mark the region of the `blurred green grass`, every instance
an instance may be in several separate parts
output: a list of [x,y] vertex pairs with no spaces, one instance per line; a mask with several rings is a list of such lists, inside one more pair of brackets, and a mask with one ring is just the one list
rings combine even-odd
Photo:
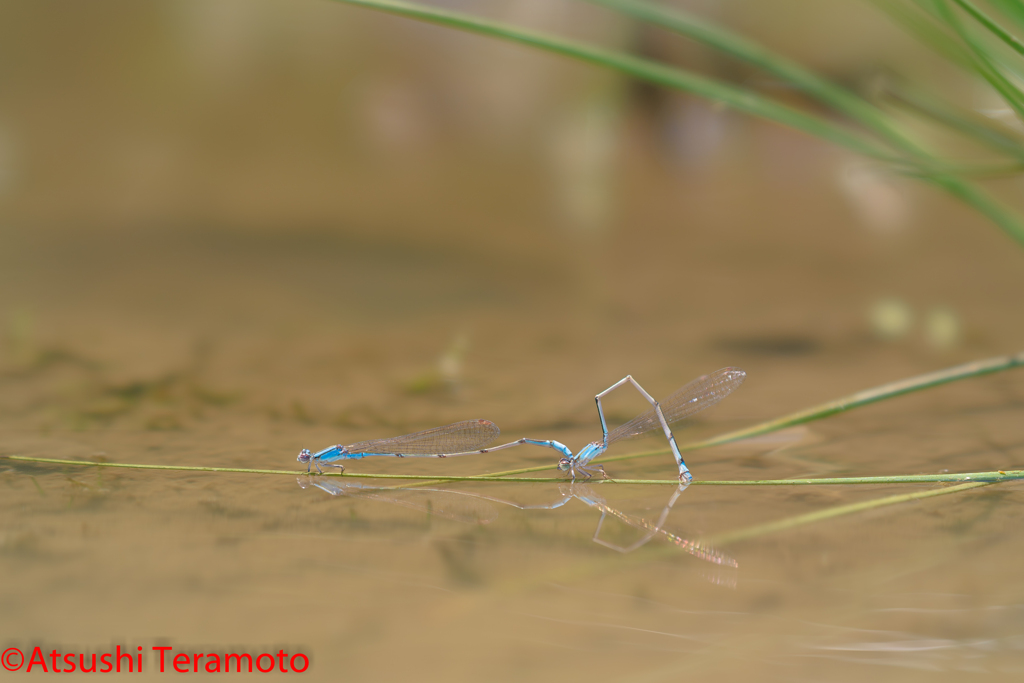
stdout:
[[[857,152],[941,188],[983,214],[1024,247],[1024,224],[1019,214],[957,170],[960,165],[916,139],[890,111],[866,95],[836,85],[792,61],[730,31],[677,9],[638,0],[589,0],[634,19],[664,28],[704,43],[729,56],[750,63],[789,84],[828,109],[828,116],[803,108],[792,107],[748,88],[626,53],[527,30],[511,25],[420,4],[385,0],[337,0],[344,3],[369,8],[503,40],[508,40],[578,59],[655,84],[696,94],[743,112],[785,125]],[[905,3],[886,3],[886,9],[923,42],[988,83],[1019,116],[1024,115],[1024,91],[1014,77],[1016,65],[1008,63],[999,50],[1020,44],[1007,27],[1012,20],[999,21],[965,0],[957,0],[958,10],[944,0],[915,0]],[[1024,151],[1024,139],[1007,129],[1002,136],[1010,162],[1020,159]],[[976,142],[991,139],[976,127],[946,124],[948,131]],[[1011,16],[1019,20],[1015,4],[1002,3]],[[962,14],[968,16],[977,26],[965,25]],[[1015,172],[1017,164],[1008,164],[1005,169]]]

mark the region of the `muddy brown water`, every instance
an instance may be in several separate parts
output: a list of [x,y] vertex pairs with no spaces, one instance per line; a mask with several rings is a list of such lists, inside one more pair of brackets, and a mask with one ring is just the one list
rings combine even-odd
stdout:
[[[901,180],[911,216],[887,234],[866,227],[836,185],[843,160],[826,148],[772,127],[753,125],[735,132],[746,154],[696,170],[672,170],[632,151],[622,161],[615,219],[593,228],[557,226],[535,172],[477,156],[447,165],[428,161],[288,180],[293,204],[275,206],[280,183],[230,177],[218,190],[252,211],[235,222],[176,214],[165,220],[100,220],[109,207],[48,211],[45,188],[4,214],[0,260],[0,454],[110,462],[296,470],[298,450],[395,435],[463,419],[493,419],[508,437],[555,438],[577,449],[599,435],[592,396],[629,372],[657,397],[701,374],[730,364],[747,370],[748,382],[719,406],[676,430],[681,442],[707,437],[893,380],[1024,348],[1020,301],[1024,252],[969,209]],[[1017,679],[1024,671],[1024,491],[1013,482],[877,509],[722,544],[719,564],[685,551],[683,540],[715,540],[759,524],[885,496],[928,490],[932,485],[781,487],[689,487],[674,503],[660,532],[629,554],[610,548],[636,545],[673,495],[674,486],[593,485],[567,500],[564,484],[463,483],[434,487],[459,491],[333,497],[293,476],[103,469],[0,460],[0,627],[4,648],[97,652],[144,647],[146,676],[157,676],[154,645],[185,653],[302,651],[316,680],[543,681],[807,680],[812,681]],[[964,472],[1024,468],[1024,371],[1016,370],[901,397],[767,438],[694,452],[687,457],[696,479],[715,480]],[[445,461],[370,459],[350,464],[349,472],[470,475],[555,463],[549,450],[523,448]],[[607,465],[616,477],[672,479],[675,465],[663,453]],[[610,420],[623,421],[645,406],[625,389],[608,400]],[[657,438],[617,446],[612,455],[663,448]]]
[[[715,410],[677,431],[681,442],[710,435],[900,377],[1014,349],[1022,328],[1010,282],[1019,277],[1021,254],[963,210],[945,207],[957,220],[937,221],[913,258],[879,257],[852,237],[814,240],[815,227],[713,234],[641,225],[581,251],[577,242],[535,237],[531,249],[506,250],[501,236],[434,247],[319,232],[268,235],[184,230],[135,235],[11,233],[2,276],[7,327],[2,403],[3,454],[117,462],[295,469],[298,449],[401,433],[460,419],[491,418],[510,436],[557,438],[577,448],[597,435],[592,395],[629,371],[658,396],[704,372],[730,363],[747,369],[749,381]],[[304,652],[312,659],[307,675],[326,680],[677,680],[694,677],[814,680],[1011,678],[1024,671],[1024,595],[1020,578],[1023,497],[1019,484],[1000,485],[801,526],[720,547],[737,568],[689,555],[660,534],[627,555],[592,540],[602,511],[575,498],[554,510],[525,510],[475,499],[448,515],[451,497],[423,492],[406,505],[373,498],[334,497],[287,476],[117,470],[4,462],[1,474],[0,558],[5,645],[75,652],[167,644],[182,652]],[[858,410],[777,437],[694,452],[688,460],[698,480],[976,471],[1024,467],[1024,378],[1019,371],[959,383]],[[800,488],[689,487],[671,509],[663,528],[681,539],[709,539],[760,523],[925,487],[892,485]],[[966,329],[959,347],[937,351],[915,336],[889,343],[875,339],[864,317],[874,295],[890,291],[944,302],[958,310]],[[487,456],[431,461],[370,459],[350,464],[350,472],[477,474],[553,462],[548,450],[522,448]],[[589,494],[632,519],[656,520],[673,487],[594,485]],[[529,506],[560,500],[559,484],[460,484],[448,488]],[[672,478],[672,459],[664,454],[608,465],[615,477]],[[626,547],[643,532],[608,515],[599,539]],[[625,391],[608,402],[613,421],[644,407]],[[617,447],[619,454],[661,447],[655,439]],[[955,283],[943,276],[952,263],[960,264]]]

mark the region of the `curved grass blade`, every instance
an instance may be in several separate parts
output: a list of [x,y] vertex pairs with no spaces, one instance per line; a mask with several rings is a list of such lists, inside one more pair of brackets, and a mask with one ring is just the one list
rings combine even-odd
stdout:
[[[745,540],[752,539],[819,521],[907,502],[961,492],[990,485],[986,483],[972,482],[957,486],[936,489],[910,494],[903,494],[846,505],[842,505],[773,522],[728,532],[706,539],[706,543],[719,547]],[[645,547],[636,553],[623,556],[615,556],[596,561],[591,559],[528,582],[513,583],[510,588],[524,589],[537,585],[552,583],[571,583],[586,578],[615,573],[626,567],[672,557],[676,554],[671,546],[660,545]]]
[[988,4],[994,7],[1004,16],[1017,25],[1018,28],[1024,30],[1024,4],[1019,0],[988,0]]
[[964,47],[954,39],[944,26],[936,21],[931,15],[910,7],[906,3],[892,0],[866,0],[886,14],[909,34],[944,58],[968,71],[972,70],[970,56]]
[[[372,9],[483,35],[517,42],[615,70],[642,80],[688,92],[723,103],[738,111],[757,116],[816,136],[869,157],[885,161],[901,161],[900,155],[860,133],[817,116],[794,109],[748,90],[672,67],[626,54],[463,14],[396,0],[334,0],[342,3]],[[1012,211],[981,189],[953,175],[933,173],[923,167],[919,177],[945,190],[985,215],[1016,241],[1024,247],[1024,222]],[[908,140],[900,145],[904,154],[909,154],[914,159],[928,157]],[[883,125],[886,130],[895,131],[891,126]],[[890,141],[898,139],[889,134]]]
[[668,7],[641,0],[585,0],[590,3],[603,6],[633,18],[653,24],[700,42],[772,73],[811,97],[875,131],[889,141],[902,146],[908,143],[906,136],[886,114],[868,101],[805,68],[799,64],[748,39],[697,17],[677,7]]
[[958,493],[972,489],[993,485],[988,482],[970,482],[954,486],[907,494],[894,495],[851,504],[845,504],[772,522],[756,525],[710,538],[706,542],[715,546],[722,546],[740,541],[749,540],[813,523],[888,506],[944,495]]
[[[775,75],[803,92],[874,131],[894,145],[916,154],[925,152],[911,141],[890,116],[866,99],[818,75],[799,64],[731,31],[698,18],[677,7],[667,7],[642,0],[585,0],[590,3],[603,6],[633,18],[648,22],[705,44]],[[934,163],[929,164],[922,160],[926,171],[941,172],[940,164]],[[965,52],[963,64],[970,69],[971,61]],[[1024,155],[1024,150],[1014,144],[1013,152]],[[953,127],[960,132],[967,132],[960,127]]]
[[888,99],[912,112],[930,119],[942,125],[993,149],[1012,156],[1024,163],[1024,141],[1011,129],[994,123],[981,117],[975,118],[968,113],[959,111],[946,104],[901,85],[890,84],[886,87],[885,95]]
[[[661,7],[642,0],[588,0],[703,42],[726,53],[760,67],[778,76],[872,131],[905,155],[902,165],[912,170],[907,174],[942,188],[985,215],[1024,247],[1024,224],[1019,216],[976,186],[965,181],[954,172],[944,172],[933,156],[905,134],[889,116],[864,99],[820,77],[796,63],[726,30],[695,18],[678,9]],[[950,57],[970,70],[973,63],[971,55],[950,36],[922,29],[925,36],[950,50]],[[914,26],[935,29],[931,21],[911,13],[909,17],[918,20]]]
[[884,147],[857,131],[779,103],[751,91],[680,69],[627,54],[472,16],[399,0],[333,0],[345,4],[363,7],[527,45],[609,68],[639,79],[688,92],[729,105],[735,110],[761,117],[811,134],[870,157],[885,160],[894,160],[895,156]]
[[[873,403],[956,381],[981,376],[1024,366],[1024,351],[1014,355],[998,357],[969,363],[879,386],[859,392],[772,420],[704,440],[679,445],[680,451],[690,451],[733,442],[825,418]],[[656,451],[605,458],[601,461],[625,460],[665,453],[667,449]]]
[[1024,42],[1018,39],[1003,28],[997,22],[975,5],[967,0],[952,0],[966,12],[972,16],[976,21],[987,29],[1004,43],[1019,54],[1024,56]]
[[968,48],[973,56],[975,70],[998,92],[1009,106],[1014,109],[1019,117],[1024,118],[1024,93],[1004,75],[994,59],[985,46],[971,34],[945,2],[937,2],[936,6],[942,17],[957,34]]
[[923,172],[919,178],[945,190],[990,219],[1008,235],[1024,247],[1024,224],[1019,217],[1005,205],[998,201],[990,194],[971,184],[949,175],[931,175]]
[[[681,453],[733,442],[778,431],[794,426],[822,419],[866,405],[952,382],[1000,372],[1024,366],[1024,351],[1017,354],[976,361],[879,386],[769,421],[700,441],[680,444]],[[649,451],[601,458],[601,462],[613,462],[666,454],[668,448]],[[493,473],[487,476],[498,477],[550,470],[550,465],[546,465]],[[693,482],[705,484],[709,482]]]

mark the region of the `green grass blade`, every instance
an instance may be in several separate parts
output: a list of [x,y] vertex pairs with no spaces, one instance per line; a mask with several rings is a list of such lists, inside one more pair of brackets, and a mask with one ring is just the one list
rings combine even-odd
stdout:
[[988,0],[988,4],[996,8],[1001,14],[1009,19],[1016,24],[1019,28],[1024,29],[1024,4],[1019,0]]
[[1022,246],[1024,246],[1024,225],[1021,221],[1021,217],[991,195],[976,185],[964,181],[954,176],[938,174],[929,174],[923,167],[919,177],[923,180],[945,190],[990,219],[1008,235]]
[[990,31],[994,35],[1020,55],[1024,55],[1024,43],[1011,34],[1001,26],[997,22],[968,0],[952,0],[980,24]]
[[[1024,351],[1017,354],[976,361],[879,386],[743,429],[730,432],[700,441],[681,444],[679,448],[682,453],[733,442],[778,431],[828,417],[873,403],[956,381],[978,377],[1024,366]],[[669,450],[665,448],[651,451],[599,458],[602,463],[616,462],[667,454]],[[554,466],[554,462],[546,465],[522,468],[492,473],[486,476],[496,477],[509,476],[549,470]]]
[[696,40],[772,73],[803,92],[881,135],[889,141],[903,147],[908,143],[906,136],[884,112],[856,94],[821,77],[797,63],[773,52],[752,41],[676,8],[671,8],[641,0],[586,0],[591,3],[603,6],[623,14],[658,26]]
[[[883,385],[862,391],[769,421],[700,441],[679,445],[680,451],[686,452],[733,442],[774,432],[828,417],[874,403],[948,383],[1004,371],[1024,366],[1024,351],[1016,354],[972,362]],[[603,458],[602,462],[626,460],[669,452],[664,450],[607,458]]]
[[[948,483],[994,483],[1024,479],[1024,470],[1000,470],[989,472],[955,473],[928,475],[888,475],[861,477],[841,477],[769,480],[708,480],[691,482],[691,485],[720,486],[814,486],[837,485],[841,486],[858,485]],[[634,483],[640,481],[655,483],[668,483],[673,480],[607,480],[616,483]]]
[[463,14],[396,0],[334,0],[341,3],[373,9],[396,15],[524,44],[615,70],[638,79],[688,92],[725,104],[738,111],[757,116],[822,138],[866,156],[884,160],[894,160],[894,155],[883,146],[855,131],[822,118],[781,104],[754,92],[686,71],[627,54],[516,27]]
[[[860,133],[822,118],[781,104],[754,92],[678,69],[630,55],[519,28],[462,14],[395,0],[334,0],[342,3],[387,12],[396,15],[520,43],[615,70],[641,80],[689,92],[727,105],[739,111],[757,116],[814,135],[871,158],[905,165],[911,162]],[[955,195],[988,217],[1024,247],[1024,223],[1014,213],[978,188],[952,175],[934,175],[925,164],[920,171],[921,177]],[[918,160],[932,161],[907,141],[903,150]]]
[[[700,441],[680,445],[680,450],[686,452],[733,442],[803,424],[884,400],[960,380],[982,376],[1024,366],[1024,351],[1017,354],[976,361],[872,388],[776,419]],[[791,485],[802,483],[872,483],[947,482],[990,477],[993,481],[1018,475],[1014,472],[990,472],[959,475],[914,475],[910,477],[875,477],[737,482],[694,481],[699,485]],[[295,476],[305,474],[301,471],[211,467],[92,462],[10,455],[1,457],[16,461],[85,466],[157,470],[288,475]],[[364,473],[330,473],[320,476],[333,476],[430,481],[493,481],[556,482],[564,479],[512,478],[512,475],[548,470],[555,466],[553,462],[546,465],[473,476],[396,475]],[[605,458],[601,462],[622,461],[667,453],[666,449]],[[619,483],[676,484],[677,480],[608,480]]]
[[966,70],[973,71],[970,55],[959,42],[939,23],[930,15],[919,10],[910,8],[904,3],[897,0],[867,0],[886,14],[909,34],[944,58]]
[[1012,129],[997,125],[986,119],[978,118],[966,112],[958,111],[946,104],[906,87],[889,84],[885,94],[889,99],[915,113],[919,114],[975,140],[993,149],[1024,161],[1024,138],[1019,137]]
[[940,2],[936,4],[942,17],[947,23],[960,37],[973,55],[975,69],[1002,97],[1007,104],[1017,112],[1018,116],[1024,119],[1024,95],[1001,71],[995,60],[985,45],[975,38],[951,9],[946,2]]
[[[817,478],[766,480],[710,480],[694,481],[689,485],[720,486],[797,486],[820,485],[859,485],[935,483],[987,482],[991,483],[1024,479],[1024,469],[1000,471],[922,475],[900,475],[861,477]],[[84,467],[212,473],[254,474],[304,476],[308,474],[300,470],[278,470],[197,466],[99,462],[12,455],[0,456],[10,461]],[[491,481],[509,483],[566,483],[565,477],[535,478],[521,478],[506,477],[499,474],[462,476],[335,472],[310,476],[366,479],[451,482]],[[592,485],[655,485],[678,486],[678,479],[609,479],[587,481]],[[553,465],[543,468],[552,469]]]
[[[914,154],[923,153],[892,120],[886,113],[858,95],[821,77],[797,63],[779,55],[739,35],[700,19],[677,8],[669,8],[642,0],[586,0],[591,3],[606,7],[633,18],[648,22],[711,46],[724,53],[747,62],[777,76],[812,97],[880,135],[895,146]],[[1014,145],[1014,151],[1024,157],[1024,149]],[[927,168],[939,168],[937,164]]]
[[1020,175],[1024,170],[1024,161],[1018,162],[988,162],[966,163],[948,162],[950,163],[937,162],[933,164],[920,164],[902,169],[897,168],[896,171],[907,176],[927,181],[932,176],[938,174],[946,175],[951,174],[960,177],[967,177],[975,179],[997,179]]
[[[875,133],[906,156],[903,165],[915,176],[947,191],[985,215],[1024,247],[1024,224],[1018,215],[980,188],[965,181],[954,173],[939,171],[942,165],[916,143],[907,137],[884,112],[862,98],[820,77],[794,62],[771,52],[753,42],[676,9],[668,9],[640,0],[588,0],[703,42],[733,56],[758,66],[784,79]],[[958,47],[960,60],[969,65],[972,60]],[[941,39],[951,46],[959,46],[955,39],[947,35]]]
[[[893,496],[850,506],[843,506],[731,532],[727,532],[715,537],[700,540],[696,545],[708,549],[716,549],[721,546],[745,540],[751,540],[826,519],[942,495],[965,492],[988,484],[971,483],[966,485],[911,494],[907,496]],[[539,585],[562,584],[572,584],[587,578],[614,574],[628,567],[647,564],[655,560],[679,558],[680,548],[673,544],[649,544],[634,552],[624,555],[611,555],[598,559],[592,558],[543,576],[515,580],[504,585],[506,591],[518,591],[531,589]]]
[[[704,440],[681,445],[680,451],[692,451],[769,433],[824,418],[862,406],[951,382],[1008,370],[1024,365],[1024,351],[1018,354],[977,361],[876,387],[780,418]],[[1008,471],[959,474],[788,480],[726,481],[694,481],[691,485],[763,485],[862,484],[929,482],[952,482],[970,480],[1002,481],[1008,479],[1024,477],[1024,472]],[[15,455],[1,456],[13,461],[68,465],[148,470],[285,475],[300,476],[307,473],[301,471],[199,466],[158,465],[67,460]],[[330,473],[319,476],[339,476],[380,479],[397,479],[417,481],[494,481],[517,482],[563,482],[562,478],[512,478],[513,475],[549,470],[555,466],[551,464],[482,475],[460,476],[400,475],[365,473]],[[601,462],[620,461],[667,453],[667,449],[605,458]],[[606,480],[611,483],[657,484],[676,485],[678,480],[620,480]]]
[[850,504],[841,505],[776,521],[753,526],[726,533],[703,540],[703,544],[714,547],[720,547],[742,541],[756,539],[772,534],[827,520],[889,506],[940,496],[964,492],[972,489],[992,485],[984,482],[972,482],[950,487],[934,489],[927,491],[896,495]]

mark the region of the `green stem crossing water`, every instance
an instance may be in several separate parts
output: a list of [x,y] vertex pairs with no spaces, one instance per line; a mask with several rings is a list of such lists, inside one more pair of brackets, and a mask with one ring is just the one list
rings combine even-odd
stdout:
[[[923,483],[997,482],[1024,479],[1024,470],[940,474],[826,478],[758,480],[695,480],[689,485],[720,486],[782,486]],[[300,476],[308,474],[301,470],[278,470],[260,469],[97,462],[13,455],[1,456],[10,461],[89,467],[215,473],[256,474]],[[530,483],[565,483],[565,477],[515,477],[496,475],[447,476],[367,473],[326,473],[309,476],[446,482],[487,481]],[[672,485],[679,485],[678,479],[625,479],[609,478],[600,480],[589,480],[590,484]]]

